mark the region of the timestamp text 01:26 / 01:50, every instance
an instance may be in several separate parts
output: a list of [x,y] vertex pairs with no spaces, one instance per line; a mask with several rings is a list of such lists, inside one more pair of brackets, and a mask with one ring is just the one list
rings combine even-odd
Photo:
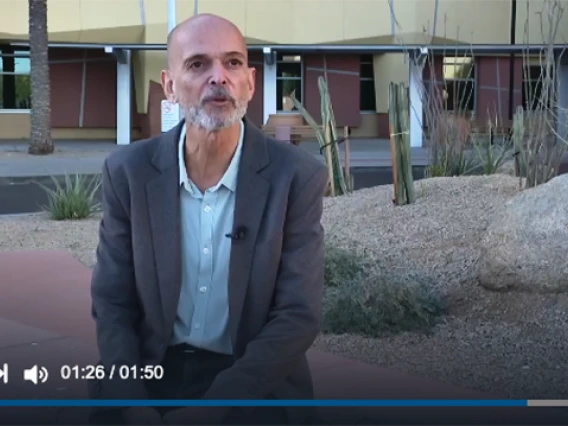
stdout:
[[164,370],[162,366],[156,365],[142,367],[125,365],[119,366],[112,366],[108,369],[101,365],[87,365],[83,366],[77,365],[62,365],[60,375],[63,380],[88,380],[119,379],[125,380],[130,379],[153,380],[160,380],[164,375]]

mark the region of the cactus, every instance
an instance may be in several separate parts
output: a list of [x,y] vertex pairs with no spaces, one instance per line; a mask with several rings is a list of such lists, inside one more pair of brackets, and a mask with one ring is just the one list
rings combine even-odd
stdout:
[[524,111],[522,107],[518,107],[513,117],[512,130],[511,139],[512,137],[515,159],[515,168],[516,176],[519,177],[519,187],[522,188],[522,180],[523,176],[526,176],[526,151],[524,146],[525,132],[525,124]]
[[396,84],[391,82],[389,86],[389,123],[391,138],[391,148],[393,177],[395,196],[394,200],[395,204],[400,205],[413,203],[415,200],[414,179],[413,175],[410,143],[409,124],[409,103],[407,94],[407,90],[404,84]]
[[324,77],[318,77],[318,83],[321,100],[321,110],[322,124],[320,126],[302,104],[293,96],[291,97],[295,107],[302,115],[306,121],[313,129],[316,134],[321,149],[324,153],[330,176],[331,196],[343,195],[349,193],[340,159],[337,140],[338,140],[335,119],[331,99],[329,92],[327,81]]

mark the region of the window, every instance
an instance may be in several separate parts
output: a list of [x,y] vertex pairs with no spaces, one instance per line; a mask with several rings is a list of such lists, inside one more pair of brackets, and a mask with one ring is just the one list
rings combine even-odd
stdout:
[[[531,65],[523,69],[522,96],[522,106],[527,110],[545,110],[551,107],[553,103],[554,87],[554,67],[550,67],[550,75],[547,75],[545,68],[541,67],[541,65]],[[543,92],[543,88],[546,84],[549,88],[549,93],[546,98]]]
[[302,102],[303,88],[303,66],[301,56],[295,55],[278,55],[277,70],[277,111],[283,112],[296,110],[290,96],[293,95],[298,101]]
[[474,59],[466,57],[445,57],[443,63],[444,90],[443,93],[445,103],[448,111],[465,112],[470,112],[475,110],[476,91],[476,73]]
[[29,110],[31,106],[30,60],[28,51],[16,50],[15,51],[11,48],[4,48],[0,47],[0,110]]
[[376,100],[374,80],[373,55],[362,55],[360,61],[360,110],[367,112],[376,112]]

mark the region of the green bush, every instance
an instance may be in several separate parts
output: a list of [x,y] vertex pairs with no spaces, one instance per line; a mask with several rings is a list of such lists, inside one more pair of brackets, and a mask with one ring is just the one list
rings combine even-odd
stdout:
[[364,275],[366,268],[370,266],[367,259],[363,256],[356,254],[349,250],[337,247],[330,244],[326,245],[325,259],[324,280],[327,287],[336,287],[348,282],[355,280]]
[[325,266],[326,276],[326,288],[324,298],[324,315],[323,332],[333,334],[354,334],[369,337],[380,337],[406,331],[427,331],[437,324],[441,316],[446,315],[447,309],[443,297],[434,291],[433,282],[427,277],[406,272],[396,273],[377,266],[373,267],[373,262],[361,255],[351,254],[347,251],[335,248],[329,248]]
[[51,177],[55,188],[52,189],[41,183],[36,183],[47,193],[48,199],[48,205],[42,207],[50,216],[53,220],[74,220],[87,218],[100,209],[100,205],[96,200],[96,194],[102,182],[99,176],[92,177],[76,174],[74,182],[69,175],[65,176],[64,184],[61,184],[55,177]]
[[496,174],[510,156],[511,159],[513,151],[511,143],[507,139],[497,144],[492,144],[488,142],[483,143],[479,142],[473,143],[476,150],[478,159],[479,167],[483,175],[489,175]]

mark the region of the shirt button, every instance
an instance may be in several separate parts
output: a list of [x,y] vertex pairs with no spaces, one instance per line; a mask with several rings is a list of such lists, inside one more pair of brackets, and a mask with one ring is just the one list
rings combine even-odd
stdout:
[[209,254],[209,250],[206,246],[203,250],[203,252],[205,255]]
[[199,290],[203,293],[207,291],[207,287],[203,286],[201,286]]
[[207,213],[211,211],[211,207],[208,205],[207,205],[204,207],[204,211],[207,212]]
[[199,329],[200,328],[200,324],[198,323],[197,322],[194,326],[195,329]]

